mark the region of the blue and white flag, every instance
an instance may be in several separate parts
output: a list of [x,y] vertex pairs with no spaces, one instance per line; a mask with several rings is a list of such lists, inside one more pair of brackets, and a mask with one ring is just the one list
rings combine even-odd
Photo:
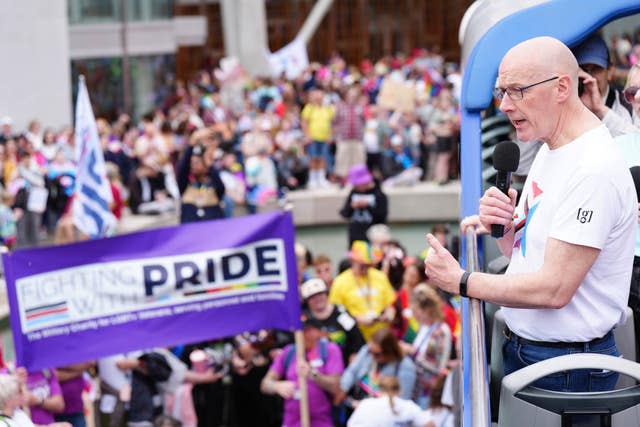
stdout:
[[76,181],[76,190],[73,205],[73,216],[76,227],[91,238],[96,238],[111,234],[115,228],[117,220],[111,211],[109,206],[113,199],[111,188],[106,176],[106,171],[103,154],[101,148],[95,120],[88,93],[83,76],[80,76],[78,93],[76,105],[75,130],[75,157],[78,169]]

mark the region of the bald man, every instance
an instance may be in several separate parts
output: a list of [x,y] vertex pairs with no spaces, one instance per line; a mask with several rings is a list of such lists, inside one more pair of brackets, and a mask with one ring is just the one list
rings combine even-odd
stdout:
[[[578,64],[570,50],[557,39],[542,37],[528,40],[509,50],[500,64],[498,82],[494,92],[500,106],[515,128],[519,140],[531,142],[539,140],[544,143],[534,160],[517,207],[515,190],[510,189],[508,197],[494,187],[486,191],[479,204],[479,232],[487,232],[493,223],[505,225],[505,235],[496,242],[503,254],[512,259],[505,275],[465,272],[431,234],[426,237],[433,248],[425,261],[425,268],[430,282],[447,291],[493,302],[503,306],[507,327],[505,331],[505,374],[547,358],[578,352],[594,352],[618,356],[612,329],[624,320],[624,311],[627,304],[636,226],[636,199],[633,183],[623,160],[613,146],[612,136],[600,120],[578,98]],[[541,379],[532,385],[545,389],[561,391],[596,391],[613,389],[618,375],[613,372],[580,370],[558,373]]]

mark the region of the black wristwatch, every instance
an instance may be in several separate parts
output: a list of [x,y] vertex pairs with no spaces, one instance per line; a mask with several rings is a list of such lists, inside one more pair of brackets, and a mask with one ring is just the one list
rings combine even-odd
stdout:
[[460,296],[464,297],[468,297],[467,292],[467,282],[469,278],[471,273],[466,271],[465,271],[462,276],[460,280],[459,287],[459,292]]

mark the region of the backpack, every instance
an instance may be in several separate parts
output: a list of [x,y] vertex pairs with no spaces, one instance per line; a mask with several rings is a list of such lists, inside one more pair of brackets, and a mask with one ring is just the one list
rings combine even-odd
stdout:
[[[285,375],[295,355],[296,350],[295,343],[289,347],[289,348],[285,356],[284,363],[284,369]],[[320,357],[322,361],[324,365],[327,360],[328,356],[328,340],[323,338],[319,341],[320,349],[319,347]]]

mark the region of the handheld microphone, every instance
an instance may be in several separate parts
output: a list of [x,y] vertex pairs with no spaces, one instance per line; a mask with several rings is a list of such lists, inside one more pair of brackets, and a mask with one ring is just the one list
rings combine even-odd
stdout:
[[[493,167],[497,170],[496,181],[496,187],[508,196],[508,192],[511,183],[512,173],[516,171],[518,167],[520,158],[520,151],[518,145],[511,141],[503,141],[496,145],[493,154]],[[492,224],[491,229],[491,235],[495,238],[501,238],[504,234],[504,225],[500,224]]]
[[635,188],[638,201],[640,201],[640,166],[634,166],[630,168],[630,172],[634,183]]

